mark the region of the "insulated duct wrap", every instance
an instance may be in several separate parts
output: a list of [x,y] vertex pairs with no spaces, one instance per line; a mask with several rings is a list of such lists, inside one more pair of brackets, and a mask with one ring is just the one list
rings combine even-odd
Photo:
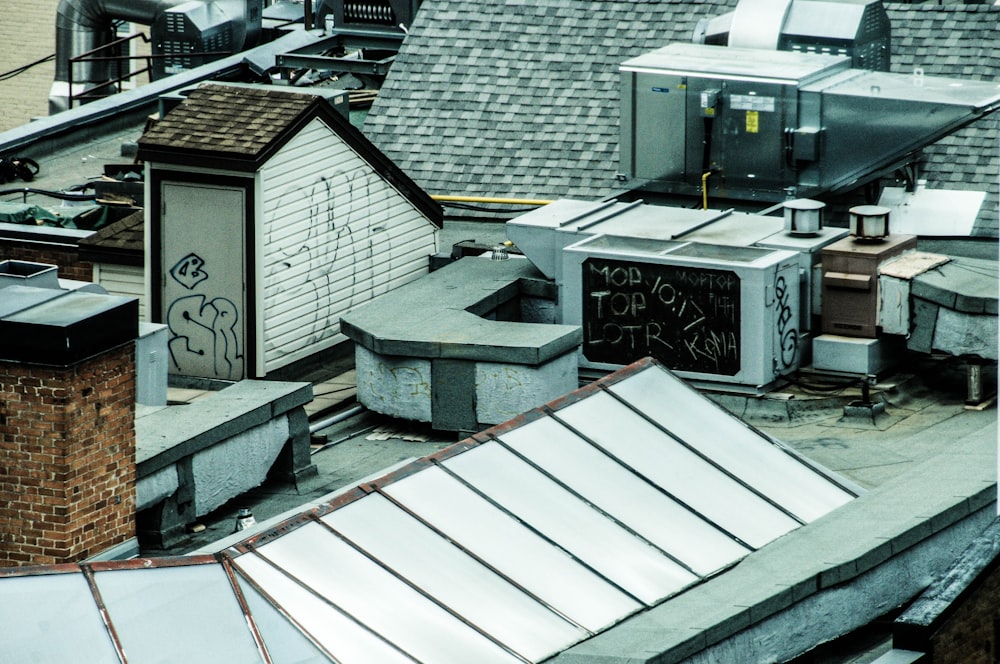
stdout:
[[791,4],[791,0],[741,0],[734,11],[729,36],[729,46],[766,49],[774,49],[778,48],[783,26]]

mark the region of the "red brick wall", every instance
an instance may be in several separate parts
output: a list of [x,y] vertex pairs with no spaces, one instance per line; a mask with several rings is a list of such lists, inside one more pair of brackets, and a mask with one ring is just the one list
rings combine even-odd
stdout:
[[59,278],[88,282],[93,281],[93,264],[79,261],[79,253],[77,249],[23,242],[8,239],[4,239],[0,244],[0,260],[17,260],[48,264],[57,266]]
[[66,369],[10,362],[0,362],[0,567],[79,561],[132,538],[135,534],[134,344],[126,344]]
[[958,608],[954,615],[931,637],[932,651],[931,664],[995,664],[1000,651],[996,642],[998,625],[1000,621],[1000,568],[994,568],[978,587],[974,589]]

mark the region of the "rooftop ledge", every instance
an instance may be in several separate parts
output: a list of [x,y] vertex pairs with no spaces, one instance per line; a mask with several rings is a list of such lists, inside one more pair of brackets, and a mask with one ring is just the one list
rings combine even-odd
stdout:
[[582,330],[579,326],[520,322],[493,319],[498,309],[509,302],[523,296],[555,300],[554,289],[528,260],[516,258],[500,261],[470,256],[384,295],[344,316],[341,321],[341,331],[356,343],[377,354],[430,359],[438,358],[537,365],[576,349],[582,341]]
[[137,444],[136,459],[139,479],[182,459],[255,427],[262,425],[311,401],[313,397],[311,384],[306,383],[253,380],[245,380],[234,384],[206,398],[185,405],[161,407],[138,412],[135,423]]
[[302,383],[244,380],[190,404],[153,408],[139,406],[135,423],[137,475],[136,495],[139,530],[142,537],[155,546],[168,547],[177,544],[191,522],[260,484],[274,471],[292,481],[317,474],[310,458],[308,419],[303,406],[312,400],[312,384]]
[[865,624],[914,598],[961,553],[965,546],[996,517],[997,456],[995,436],[979,436],[954,442],[953,449],[874,489],[825,516],[782,537],[750,555],[732,569],[561,653],[550,662],[601,664],[654,661],[658,663],[727,661],[736,652],[743,662],[784,661]]

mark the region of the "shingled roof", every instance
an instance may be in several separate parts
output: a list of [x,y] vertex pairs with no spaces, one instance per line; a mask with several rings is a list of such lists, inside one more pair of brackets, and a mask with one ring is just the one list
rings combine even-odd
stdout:
[[365,136],[330,105],[324,97],[302,88],[291,90],[275,86],[242,86],[206,83],[192,90],[183,101],[146,131],[138,142],[138,158],[172,165],[208,167],[247,173],[256,171],[309,122],[318,117],[382,177],[406,197],[434,223],[440,226],[441,208]]
[[144,240],[144,211],[140,209],[104,227],[92,235],[80,240],[81,259],[93,262],[110,262],[142,266],[143,262]]
[[[443,194],[541,198],[571,197],[598,198],[618,193],[624,185],[618,181],[619,63],[676,41],[690,41],[698,19],[720,15],[734,8],[738,0],[664,2],[656,0],[601,0],[566,2],[562,0],[425,0],[365,125],[366,135],[430,193]],[[914,5],[886,4],[893,27],[894,71],[910,71],[919,60],[927,74],[988,79],[997,75],[997,8],[985,5]],[[996,120],[985,119],[929,152],[933,160],[924,168],[930,185],[992,190],[986,205],[996,209]],[[996,214],[982,233],[996,235]],[[938,174],[942,159],[952,165]]]
[[278,88],[245,88],[213,84],[208,84],[195,89],[174,112],[169,113],[149,129],[139,141],[141,148],[148,150],[165,149],[195,151],[238,157],[256,158],[286,131],[288,124],[318,102],[318,97],[285,91]]
[[[892,71],[909,73],[920,67],[928,76],[943,76],[979,80],[1000,80],[1000,7],[993,5],[937,4],[887,4],[893,28]],[[998,179],[1000,175],[1000,120],[995,114],[981,119],[924,150],[925,162],[922,166],[928,187],[988,192],[975,226],[976,235],[998,237]]]
[[735,0],[713,0],[706,2],[663,2],[655,0],[615,0],[566,2],[562,0],[425,0],[365,124],[366,134],[431,193],[528,197],[602,197],[623,189],[615,175],[618,170],[619,63],[679,39],[689,40],[698,19],[723,13],[735,5]]

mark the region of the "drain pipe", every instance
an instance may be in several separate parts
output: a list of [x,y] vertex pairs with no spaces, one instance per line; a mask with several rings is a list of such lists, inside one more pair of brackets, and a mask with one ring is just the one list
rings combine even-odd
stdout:
[[151,26],[162,12],[191,0],[60,0],[57,10],[56,23],[55,75],[49,98],[49,113],[53,114],[68,108],[70,95],[81,93],[110,79],[108,62],[75,63],[73,71],[74,90],[69,90],[70,58],[104,46],[114,40],[113,22],[122,20]]
[[309,430],[310,434],[314,434],[319,431],[333,425],[344,421],[364,412],[365,410],[364,406],[359,404],[324,419],[309,423]]

